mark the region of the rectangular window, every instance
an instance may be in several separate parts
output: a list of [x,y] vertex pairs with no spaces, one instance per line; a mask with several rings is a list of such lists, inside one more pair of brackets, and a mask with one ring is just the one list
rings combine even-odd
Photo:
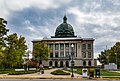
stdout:
[[68,50],[69,50],[69,44],[65,44],[65,49]]
[[91,44],[88,44],[88,49],[91,49]]
[[60,55],[60,57],[64,57],[64,52],[61,52]]
[[86,58],[86,52],[83,52],[83,58]]
[[50,44],[49,46],[50,50],[53,50],[53,44]]
[[86,48],[86,44],[83,44],[82,47],[83,50],[87,49]]
[[66,54],[66,57],[69,57],[69,52],[66,52],[65,56]]
[[50,53],[50,58],[54,57],[53,56],[53,53]]
[[91,52],[88,52],[88,58],[91,58]]
[[60,44],[60,50],[64,50],[64,44]]
[[55,50],[59,50],[59,45],[57,44],[55,44]]
[[58,58],[58,52],[56,52],[55,55],[56,58]]

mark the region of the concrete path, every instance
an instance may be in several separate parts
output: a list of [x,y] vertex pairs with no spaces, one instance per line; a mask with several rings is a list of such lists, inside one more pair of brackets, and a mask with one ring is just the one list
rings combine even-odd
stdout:
[[[63,68],[52,68],[54,69],[44,70],[44,74],[40,74],[39,72],[32,74],[26,74],[24,75],[35,76],[49,76],[54,77],[52,76],[59,77],[57,76],[62,77],[71,77],[71,75],[53,75],[50,73],[56,70],[61,69]],[[74,72],[74,77],[82,77],[82,75],[75,73]]]

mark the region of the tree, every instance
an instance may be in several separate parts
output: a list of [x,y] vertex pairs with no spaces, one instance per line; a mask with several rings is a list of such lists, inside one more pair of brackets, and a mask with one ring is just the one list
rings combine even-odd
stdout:
[[[2,18],[0,18],[0,45],[4,45],[6,44],[4,43],[5,37],[4,36],[8,34],[6,33],[10,30],[6,29],[6,27],[7,21]],[[3,46],[1,46],[1,47],[2,47]]]
[[42,61],[47,61],[48,60],[48,56],[49,50],[47,46],[44,45],[46,44],[39,42],[41,43],[34,43],[33,48],[33,55],[35,59],[39,62],[39,65],[42,64]]
[[6,46],[5,42],[7,34],[8,30],[9,31],[6,27],[7,21],[2,18],[0,18],[0,65],[4,60],[4,52],[3,48]]
[[120,63],[120,42],[116,42],[116,44],[114,46],[107,50],[102,51],[101,54],[99,54],[98,58],[97,58],[102,65],[109,63],[116,63],[116,53],[117,55],[117,64],[119,67]]
[[12,68],[16,66],[20,66],[21,65],[23,61],[22,57],[25,53],[27,49],[27,46],[24,44],[26,43],[25,38],[21,36],[19,38],[16,33],[12,33],[14,34],[9,35],[6,40],[7,40],[7,46],[6,47],[4,57],[5,55],[4,60],[4,64]]

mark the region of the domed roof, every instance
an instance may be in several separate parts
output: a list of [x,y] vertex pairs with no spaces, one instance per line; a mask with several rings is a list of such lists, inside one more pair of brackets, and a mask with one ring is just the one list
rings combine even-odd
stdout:
[[63,23],[61,24],[56,28],[55,37],[74,37],[74,32],[73,27],[69,24],[67,22],[67,18],[68,17],[64,16],[63,21]]

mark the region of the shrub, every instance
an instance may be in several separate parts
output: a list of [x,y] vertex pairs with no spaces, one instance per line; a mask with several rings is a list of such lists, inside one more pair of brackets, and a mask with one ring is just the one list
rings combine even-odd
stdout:
[[52,72],[51,73],[51,74],[58,75],[69,75],[71,74],[62,70],[56,70]]
[[14,71],[7,73],[10,75],[15,75],[28,74],[35,73],[37,71]]

